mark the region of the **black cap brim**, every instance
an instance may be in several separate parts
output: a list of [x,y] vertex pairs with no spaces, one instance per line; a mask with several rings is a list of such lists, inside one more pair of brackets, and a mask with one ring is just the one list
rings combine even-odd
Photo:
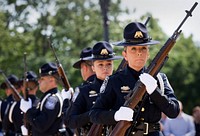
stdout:
[[96,58],[92,56],[93,57],[88,57],[84,59],[91,60],[118,60],[124,58],[121,56],[116,56],[108,58]]
[[85,57],[83,58],[82,58],[73,64],[73,67],[77,69],[81,69],[81,63],[85,61],[85,60],[89,60],[87,58],[89,57]]
[[84,60],[80,60],[76,62],[73,64],[73,66],[74,68],[79,69],[81,68],[81,64],[83,61]]
[[113,43],[112,44],[116,46],[140,46],[153,45],[159,44],[161,42],[154,40],[150,40],[152,41],[140,43],[134,42],[127,42],[121,41]]

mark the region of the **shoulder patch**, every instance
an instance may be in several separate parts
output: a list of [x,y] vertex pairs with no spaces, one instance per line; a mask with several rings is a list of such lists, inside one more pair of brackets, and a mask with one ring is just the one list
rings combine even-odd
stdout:
[[109,76],[107,76],[104,81],[102,85],[101,84],[100,93],[104,93],[105,91],[105,89],[107,85],[109,78]]
[[55,108],[56,104],[58,101],[58,99],[54,96],[50,96],[49,98],[48,96],[46,103],[45,104],[45,108],[50,109],[48,110],[53,110]]

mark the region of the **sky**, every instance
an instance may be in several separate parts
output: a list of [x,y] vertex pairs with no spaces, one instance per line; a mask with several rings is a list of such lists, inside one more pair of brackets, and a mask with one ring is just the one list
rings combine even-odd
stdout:
[[[200,42],[200,0],[149,0],[122,0],[121,8],[126,7],[130,10],[132,14],[127,15],[123,15],[123,18],[133,18],[133,21],[138,20],[139,22],[139,17],[144,14],[148,12],[150,12],[154,18],[160,19],[159,20],[159,24],[167,35],[171,36],[185,17],[186,15],[185,9],[186,10],[190,10],[196,1],[198,4],[192,13],[192,17],[189,17],[186,21],[181,28],[182,32],[186,37],[192,34],[194,40]],[[136,9],[135,13],[133,13],[134,8],[135,9]]]

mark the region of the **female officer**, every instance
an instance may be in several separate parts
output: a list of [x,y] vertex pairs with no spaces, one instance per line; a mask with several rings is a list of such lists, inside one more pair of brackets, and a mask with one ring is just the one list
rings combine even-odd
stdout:
[[[126,133],[121,135],[132,136],[140,136],[144,135],[151,136],[162,136],[162,133],[160,131],[159,121],[161,118],[161,112],[171,118],[177,117],[179,113],[179,105],[177,99],[171,86],[168,81],[167,76],[163,73],[159,75],[158,82],[160,78],[162,82],[162,87],[158,85],[157,80],[153,77],[145,72],[145,66],[147,61],[149,57],[149,46],[159,42],[151,40],[145,25],[141,23],[137,22],[132,22],[125,27],[124,32],[124,41],[117,45],[124,46],[123,55],[125,59],[128,63],[128,66],[123,70],[111,76],[110,76],[104,91],[97,99],[94,106],[92,108],[90,113],[91,121],[98,124],[111,124],[115,125],[119,121],[130,121],[131,126]],[[134,110],[128,107],[124,107],[125,97],[135,86],[135,83],[139,80],[145,85],[147,93],[146,97],[136,106]]]
[[92,68],[96,75],[96,77],[93,82],[80,88],[80,92],[72,106],[72,108],[70,112],[68,117],[64,119],[65,121],[65,125],[72,129],[76,128],[80,128],[80,132],[79,130],[80,135],[86,135],[89,130],[91,126],[90,120],[89,117],[89,112],[95,101],[97,97],[100,92],[100,88],[103,82],[106,77],[112,74],[113,70],[113,60],[120,59],[122,58],[119,56],[115,56],[115,55],[111,46],[108,42],[103,41],[97,43],[93,46],[92,57],[88,57],[87,60],[92,60]]

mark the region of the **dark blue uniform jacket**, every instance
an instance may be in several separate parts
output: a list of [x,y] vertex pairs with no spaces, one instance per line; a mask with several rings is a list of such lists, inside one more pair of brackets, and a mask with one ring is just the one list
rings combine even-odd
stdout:
[[[97,123],[109,125],[113,125],[117,123],[114,119],[114,115],[117,110],[122,106],[124,105],[125,99],[124,97],[127,95],[130,90],[134,88],[135,84],[139,78],[139,75],[144,72],[144,69],[138,72],[134,70],[129,67],[126,68],[126,69],[111,76],[110,77],[103,93],[101,93],[92,109],[91,110],[90,116],[91,120],[93,123]],[[150,123],[154,123],[158,122],[161,118],[161,112],[164,112],[168,117],[173,118],[177,117],[179,113],[179,106],[173,90],[171,87],[165,74],[161,74],[164,84],[164,95],[158,87],[151,95],[148,95],[141,112],[139,117],[137,120]]]
[[103,82],[102,80],[95,78],[93,82],[89,84],[82,87],[80,87],[80,92],[77,97],[74,103],[73,103],[71,112],[70,112],[68,120],[66,121],[66,125],[71,128],[78,128],[82,127],[90,122],[89,113],[90,110],[93,105],[94,104],[99,93],[99,90]]
[[[54,88],[45,93],[44,94],[41,98],[40,102],[37,108],[34,108],[34,107],[28,110],[26,114],[27,116],[28,121],[30,124],[32,128],[32,135],[35,136],[44,136],[53,135],[58,133],[59,128],[61,128],[62,122],[61,116],[58,117],[60,111],[62,107],[62,105],[59,100],[59,98],[55,95],[58,91],[57,88]],[[42,99],[46,99],[43,104],[41,102],[44,100]]]

